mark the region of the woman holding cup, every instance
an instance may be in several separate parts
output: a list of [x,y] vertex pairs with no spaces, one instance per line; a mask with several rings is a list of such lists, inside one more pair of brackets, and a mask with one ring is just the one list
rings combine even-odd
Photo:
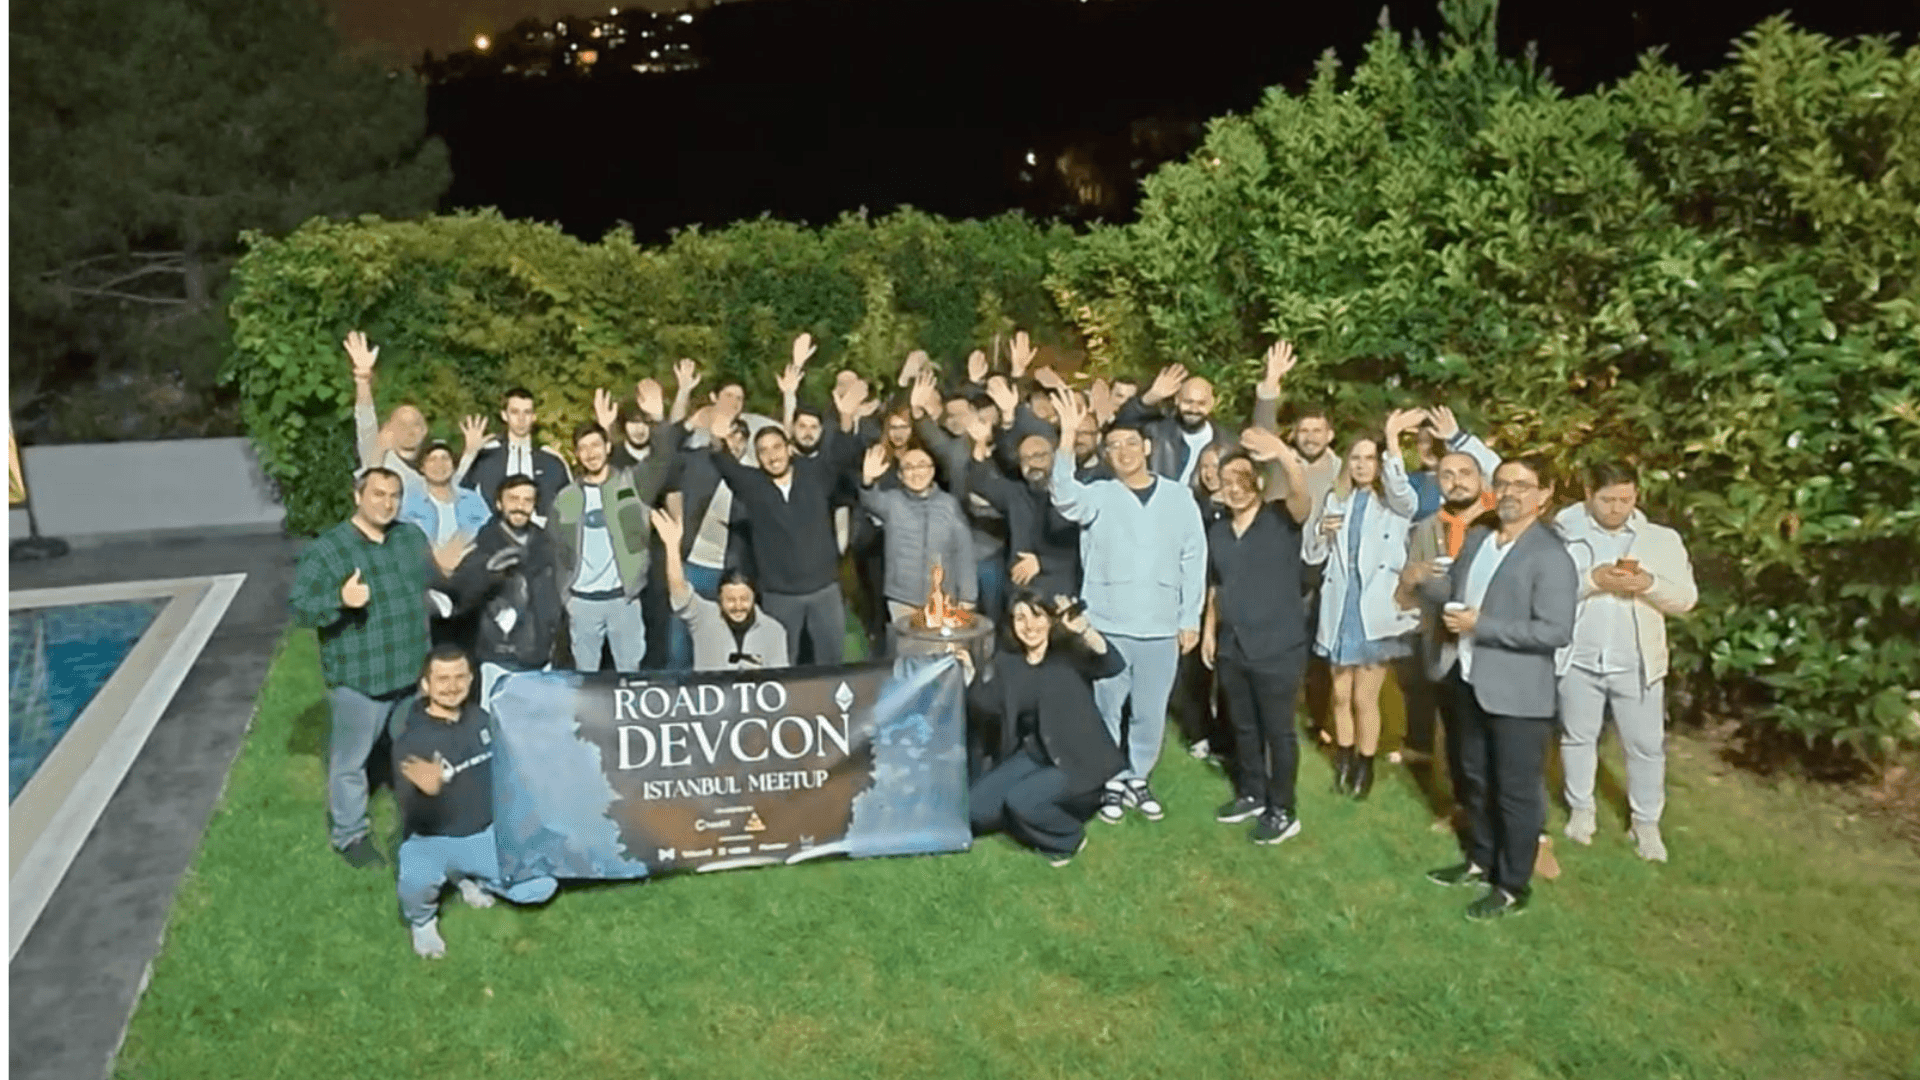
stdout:
[[1335,792],[1365,799],[1370,790],[1381,728],[1379,697],[1390,664],[1412,651],[1408,634],[1418,627],[1418,617],[1394,602],[1400,571],[1406,560],[1410,518],[1417,502],[1398,448],[1400,438],[1423,418],[1417,410],[1402,410],[1390,415],[1384,435],[1363,434],[1349,444],[1340,474],[1306,526],[1302,555],[1308,565],[1324,565],[1315,652],[1331,665],[1333,717],[1336,743]]

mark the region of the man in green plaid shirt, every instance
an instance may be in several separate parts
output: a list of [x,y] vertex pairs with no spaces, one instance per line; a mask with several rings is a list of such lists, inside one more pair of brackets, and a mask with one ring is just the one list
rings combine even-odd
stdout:
[[429,650],[429,589],[458,562],[468,544],[458,535],[444,549],[432,550],[424,533],[412,524],[397,521],[402,479],[392,470],[374,466],[355,478],[355,514],[311,541],[301,553],[289,600],[295,625],[318,628],[324,681],[328,689],[331,717],[328,758],[331,842],[351,866],[366,867],[385,861],[368,837],[366,762],[381,731],[397,717],[405,717]]

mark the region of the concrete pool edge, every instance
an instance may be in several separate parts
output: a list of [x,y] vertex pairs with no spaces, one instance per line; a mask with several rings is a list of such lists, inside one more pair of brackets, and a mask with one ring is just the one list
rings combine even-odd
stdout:
[[[94,826],[246,580],[244,572],[189,578],[32,590],[9,594],[9,611],[81,603],[170,597],[170,602],[61,741],[80,738],[58,763],[61,745],[47,759],[55,767],[46,784],[37,773],[14,802],[25,812],[10,812],[9,957],[16,956]],[[72,766],[90,745],[98,750],[68,784],[53,785],[52,779],[73,772]],[[39,826],[22,832],[22,817]]]

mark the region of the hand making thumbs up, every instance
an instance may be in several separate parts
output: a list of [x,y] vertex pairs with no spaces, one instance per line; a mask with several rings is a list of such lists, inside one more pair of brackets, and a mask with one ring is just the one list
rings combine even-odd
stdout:
[[360,568],[356,567],[341,589],[341,598],[344,606],[355,609],[365,608],[370,599],[370,587],[363,581]]

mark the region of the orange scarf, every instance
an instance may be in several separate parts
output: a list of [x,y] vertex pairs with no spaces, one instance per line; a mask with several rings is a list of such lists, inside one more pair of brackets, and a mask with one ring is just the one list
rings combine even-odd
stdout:
[[1487,511],[1493,509],[1494,501],[1491,492],[1483,491],[1478,501],[1457,514],[1442,505],[1437,514],[1445,528],[1446,555],[1451,558],[1457,558],[1463,545],[1468,529],[1472,523]]

